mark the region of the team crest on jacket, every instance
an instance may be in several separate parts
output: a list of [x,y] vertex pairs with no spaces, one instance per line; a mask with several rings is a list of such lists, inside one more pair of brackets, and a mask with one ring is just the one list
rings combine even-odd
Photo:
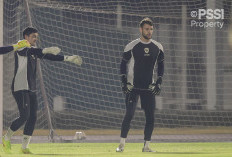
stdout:
[[149,52],[149,48],[144,48],[144,52],[145,52],[144,56],[150,56]]
[[149,53],[149,48],[144,48],[145,53]]

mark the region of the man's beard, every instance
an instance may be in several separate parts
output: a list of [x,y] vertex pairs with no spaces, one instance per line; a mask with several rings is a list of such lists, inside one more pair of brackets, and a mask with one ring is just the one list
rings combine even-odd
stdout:
[[145,38],[147,40],[152,39],[146,36],[147,35],[142,34],[143,38]]

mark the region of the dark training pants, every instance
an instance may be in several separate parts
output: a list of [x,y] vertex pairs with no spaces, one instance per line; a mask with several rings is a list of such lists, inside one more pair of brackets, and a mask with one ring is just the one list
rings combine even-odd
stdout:
[[135,112],[136,106],[138,100],[138,96],[140,96],[141,102],[141,106],[145,113],[146,118],[146,122],[144,130],[144,140],[149,141],[151,140],[152,133],[154,128],[154,119],[155,101],[155,96],[151,94],[151,92],[150,91],[134,90],[131,93],[126,95],[126,113],[122,123],[121,130],[121,136],[122,138],[126,138],[128,134],[130,128],[130,124]]
[[19,111],[19,117],[13,121],[10,127],[10,129],[13,131],[17,131],[25,122],[24,133],[22,134],[31,136],[33,133],[37,117],[37,111],[38,105],[36,95],[36,93],[34,92],[29,91],[25,90],[21,90],[21,91],[12,92],[13,95],[17,103],[17,104]]

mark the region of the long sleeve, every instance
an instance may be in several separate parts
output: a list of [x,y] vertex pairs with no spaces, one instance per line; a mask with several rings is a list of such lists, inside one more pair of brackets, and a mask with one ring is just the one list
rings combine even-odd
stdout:
[[126,69],[127,61],[126,61],[122,59],[120,66],[120,69],[121,75],[126,75]]
[[163,61],[159,63],[158,64],[158,70],[157,75],[160,77],[162,77],[164,73],[164,61]]
[[40,59],[46,59],[52,61],[64,61],[64,56],[60,55],[47,54],[43,54],[43,57]]
[[164,53],[165,52],[161,51],[158,57],[158,66],[157,75],[160,77],[162,77],[164,73]]
[[127,64],[131,57],[131,51],[126,51],[128,52],[124,52],[123,55],[122,60],[120,66],[121,80],[122,83],[125,84],[127,83]]
[[124,52],[123,55],[121,63],[120,68],[121,75],[126,75],[127,71],[127,64],[131,57],[131,51],[126,51],[128,52]]
[[42,53],[43,49],[37,48],[26,48],[23,50],[18,52],[19,55],[21,56],[25,56],[32,55],[36,56],[41,59],[45,59],[53,61],[64,61],[64,56],[60,55],[46,54],[44,54]]
[[0,47],[0,54],[5,54],[10,52],[14,50],[13,46],[6,46],[4,47]]

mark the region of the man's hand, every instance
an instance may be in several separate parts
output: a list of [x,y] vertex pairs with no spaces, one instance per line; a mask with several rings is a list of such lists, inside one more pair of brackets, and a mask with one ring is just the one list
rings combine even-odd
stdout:
[[122,90],[124,94],[129,94],[132,90],[134,86],[132,85],[130,84],[132,83],[127,82],[127,78],[125,74],[122,74],[121,77],[121,84]]
[[154,84],[149,85],[149,90],[151,90],[152,94],[155,95],[159,95],[161,90],[161,85],[159,84],[152,83]]
[[122,90],[124,94],[130,94],[134,86],[132,85],[130,84],[132,83],[127,82],[129,83],[123,84],[122,85]]
[[44,48],[42,51],[43,54],[51,54],[56,55],[60,53],[61,49],[58,47],[47,47],[49,48]]
[[81,57],[77,55],[72,55],[74,56],[64,56],[64,61],[67,61],[78,65],[81,66],[82,62],[82,58]]
[[12,45],[14,49],[14,51],[16,51],[22,48],[26,47],[30,47],[31,46],[29,42],[26,40],[19,40],[17,43]]
[[157,81],[155,82],[157,83],[151,83],[153,84],[149,85],[149,90],[153,93],[151,94],[158,95],[159,95],[161,91],[162,77],[158,77]]

